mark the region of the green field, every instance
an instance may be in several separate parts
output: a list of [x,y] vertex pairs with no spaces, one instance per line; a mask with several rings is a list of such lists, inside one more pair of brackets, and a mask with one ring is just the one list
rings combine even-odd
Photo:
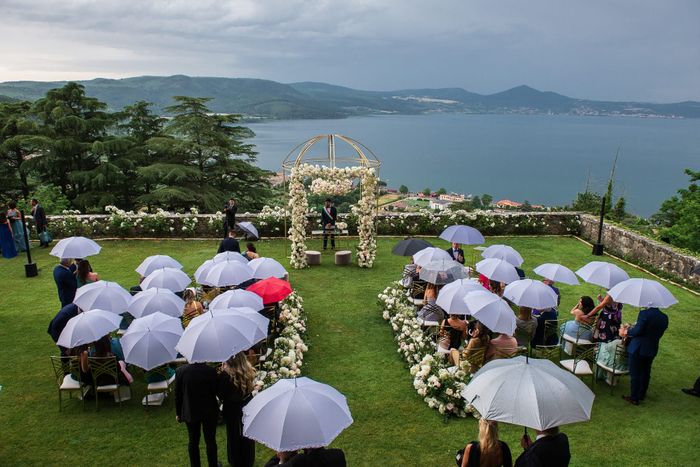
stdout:
[[[383,320],[375,296],[399,275],[406,259],[389,254],[395,239],[380,239],[377,262],[372,270],[334,266],[331,254],[324,255],[322,267],[291,272],[291,282],[303,298],[308,317],[308,351],[303,369],[305,375],[338,388],[347,398],[355,421],[332,445],[344,449],[350,465],[454,466],[454,452],[478,435],[476,419],[453,419],[446,423],[437,411],[428,408],[412,387],[412,379],[396,349],[390,326]],[[139,404],[143,388],[140,375],[132,388],[133,398],[122,407],[102,402],[98,412],[90,403],[84,411],[79,400],[64,400],[64,410],[59,412],[53,375],[48,356],[58,352],[45,329],[59,307],[51,272],[55,262],[46,250],[32,249],[41,272],[37,278],[24,278],[23,257],[0,261],[2,308],[0,315],[0,465],[187,465],[187,430],[175,422],[172,399],[162,407],[146,409]],[[681,303],[669,309],[670,327],[662,341],[660,354],[655,361],[648,400],[640,407],[632,407],[619,398],[628,391],[628,379],[611,395],[609,387],[598,383],[591,422],[563,427],[571,442],[572,465],[657,465],[696,466],[700,455],[698,422],[700,418],[700,399],[681,394],[680,387],[689,387],[700,373],[700,325],[698,321],[700,298],[675,286],[670,288]],[[215,241],[163,241],[104,241],[102,253],[90,261],[103,279],[116,281],[128,288],[138,279],[134,270],[144,257],[161,252],[181,261],[190,275],[201,262],[214,254]],[[508,243],[520,251],[525,259],[526,274],[542,262],[559,262],[575,269],[592,260],[589,247],[572,238],[490,238],[489,243]],[[583,294],[596,295],[597,287],[583,285],[577,287],[561,286],[563,316]],[[284,262],[286,244],[281,241],[259,242],[258,252]],[[521,452],[517,441],[522,427],[501,425],[501,437],[510,445],[515,457]],[[225,429],[218,431],[219,458],[225,462]],[[268,449],[258,445],[257,456],[259,466],[272,454]],[[625,306],[623,321],[635,321],[636,310]],[[642,272],[621,264],[633,277],[645,277]]]

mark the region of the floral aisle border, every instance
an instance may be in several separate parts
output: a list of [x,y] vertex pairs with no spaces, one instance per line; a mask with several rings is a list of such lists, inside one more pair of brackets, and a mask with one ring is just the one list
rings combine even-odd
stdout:
[[415,306],[409,302],[406,290],[399,282],[394,282],[378,295],[379,302],[383,310],[382,317],[390,322],[398,345],[397,351],[403,356],[410,368],[410,374],[414,377],[413,386],[429,407],[436,409],[446,417],[452,416],[465,417],[469,414],[478,415],[460,395],[469,379],[469,374],[466,370],[467,362],[453,372],[448,371],[449,366],[445,359],[435,355],[435,342],[425,332],[416,319]]
[[307,224],[308,204],[304,180],[308,178],[312,178],[312,189],[317,192],[335,186],[339,190],[346,190],[348,179],[359,178],[362,192],[361,198],[357,205],[352,207],[353,213],[358,219],[358,227],[359,243],[357,247],[357,260],[360,267],[372,268],[376,255],[376,231],[375,224],[377,179],[374,168],[364,167],[357,167],[335,168],[307,164],[303,164],[292,168],[289,189],[289,201],[288,205],[291,211],[291,225],[288,236],[292,243],[291,250],[290,265],[297,270],[307,266],[305,245]]

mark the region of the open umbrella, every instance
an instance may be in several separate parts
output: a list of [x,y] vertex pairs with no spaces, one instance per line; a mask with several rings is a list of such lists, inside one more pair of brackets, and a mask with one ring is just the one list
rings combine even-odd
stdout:
[[102,309],[118,314],[124,313],[127,309],[132,297],[128,291],[115,282],[101,280],[83,286],[78,288],[73,302],[83,310]]
[[209,305],[209,308],[216,309],[238,307],[247,307],[257,311],[264,309],[263,299],[257,294],[246,290],[238,289],[233,290],[229,290],[219,295],[213,299]]
[[210,319],[214,316],[224,313],[242,314],[249,320],[255,322],[256,326],[251,335],[252,341],[256,343],[266,338],[268,334],[269,319],[253,309],[248,307],[211,308],[210,306],[211,313],[205,313],[193,319],[192,321],[198,318],[201,318],[197,322]]
[[494,258],[501,259],[516,267],[521,266],[524,261],[521,255],[513,248],[507,245],[498,244],[487,247],[480,255],[484,258]]
[[481,244],[485,242],[483,235],[476,229],[472,227],[464,225],[455,225],[448,227],[440,234],[439,238],[449,241],[466,245]]
[[354,423],[345,397],[331,386],[317,382],[306,377],[292,379],[283,379],[257,394],[243,409],[243,435],[259,442],[276,451],[295,451],[299,449],[328,446],[345,428]]
[[520,356],[515,358],[494,360],[486,364],[476,373],[462,393],[463,397],[487,420],[503,422],[528,427],[541,431],[566,424],[589,420],[595,395],[577,376],[559,367],[551,361],[543,359],[530,359]]
[[94,342],[118,328],[121,321],[122,317],[109,311],[97,309],[87,311],[83,312],[70,319],[61,333],[56,344],[61,347],[72,348],[82,345]]
[[201,283],[207,285],[215,287],[224,287],[237,285],[250,280],[253,278],[253,271],[251,267],[246,264],[234,260],[228,261],[215,262],[208,270],[205,277],[200,280]]
[[202,284],[202,280],[206,277],[206,275],[209,271],[209,270],[215,263],[214,259],[210,259],[203,262],[197,269],[194,274],[195,282]]
[[586,282],[608,289],[625,280],[629,279],[629,275],[619,267],[611,263],[600,261],[592,261],[587,264],[576,271],[576,274]]
[[548,286],[540,281],[529,279],[525,279],[515,281],[507,285],[504,290],[503,297],[517,305],[541,310],[556,307],[558,299],[556,293]]
[[394,246],[392,250],[392,254],[400,256],[412,256],[419,251],[429,247],[434,246],[426,240],[415,238],[409,238],[403,240],[399,242]]
[[137,366],[147,371],[172,361],[178,356],[175,347],[183,332],[181,321],[174,317],[158,312],[146,316],[133,320],[128,329],[120,339],[126,362]]
[[173,317],[178,317],[182,316],[184,310],[185,302],[173,292],[169,289],[153,287],[137,293],[132,297],[127,309],[132,316],[139,318],[158,312]]
[[570,285],[580,285],[577,278],[573,271],[563,265],[554,263],[545,263],[535,268],[534,272],[539,275],[554,282],[559,282]]
[[433,261],[423,266],[420,271],[419,276],[420,279],[433,284],[439,285],[448,284],[458,279],[462,279],[467,277],[467,273],[464,266],[453,260],[446,260],[442,259]]
[[248,259],[238,252],[232,251],[226,251],[217,254],[213,257],[213,261],[216,263],[224,261],[235,261],[246,264],[248,263]]
[[162,268],[154,271],[150,274],[142,281],[141,286],[143,290],[156,287],[159,288],[165,288],[175,292],[179,292],[185,289],[190,284],[191,280],[189,276],[181,270],[174,268]]
[[271,277],[283,278],[287,276],[287,272],[283,266],[277,261],[271,258],[265,257],[262,257],[251,260],[248,264],[253,270],[253,277],[257,279],[264,279]]
[[466,304],[463,299],[470,292],[485,289],[479,283],[468,279],[457,279],[443,287],[438,294],[436,301],[437,305],[449,314],[464,315],[469,314]]
[[519,276],[514,266],[506,261],[498,258],[487,258],[480,261],[476,264],[476,271],[488,278],[488,279],[508,284],[518,280]]
[[100,252],[101,248],[96,242],[88,238],[80,236],[63,238],[54,246],[50,253],[50,255],[61,258],[83,258],[97,254]]
[[467,293],[463,298],[468,314],[480,321],[493,332],[503,333],[512,336],[516,327],[516,322],[515,315],[507,302],[495,294],[486,290],[481,287],[481,289]]
[[668,289],[658,282],[653,280],[638,278],[633,278],[620,282],[609,290],[608,294],[615,302],[627,304],[637,307],[649,307],[666,308],[678,302]]
[[146,277],[152,272],[157,269],[161,269],[167,267],[169,268],[182,269],[183,265],[168,255],[154,255],[146,258],[142,262],[136,269],[135,271],[139,273],[141,276]]
[[248,287],[246,290],[258,294],[262,299],[264,304],[268,304],[280,302],[292,293],[291,285],[286,281],[272,277],[262,280]]
[[257,228],[250,222],[240,222],[236,225],[238,225],[239,229],[245,233],[248,239],[253,240],[259,240],[259,234]]
[[441,260],[453,260],[452,256],[446,251],[440,248],[434,247],[426,247],[413,255],[413,259],[415,264],[422,267],[432,261]]

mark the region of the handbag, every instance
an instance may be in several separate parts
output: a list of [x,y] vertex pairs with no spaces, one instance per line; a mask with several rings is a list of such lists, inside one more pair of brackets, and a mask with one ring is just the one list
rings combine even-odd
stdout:
[[52,235],[47,231],[49,230],[45,230],[39,233],[39,238],[42,243],[46,244],[50,243],[53,239]]

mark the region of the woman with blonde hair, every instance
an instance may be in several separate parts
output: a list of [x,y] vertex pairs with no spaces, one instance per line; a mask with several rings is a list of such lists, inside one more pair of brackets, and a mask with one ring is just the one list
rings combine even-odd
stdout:
[[494,421],[489,421],[482,418],[479,422],[479,441],[473,441],[466,445],[461,457],[458,456],[458,464],[462,467],[512,467],[512,459],[510,450],[507,444],[498,439],[498,423]]
[[182,319],[183,323],[186,327],[192,319],[204,313],[204,309],[202,304],[199,301],[195,300],[196,297],[193,289],[187,288],[183,293],[182,298],[185,302],[185,304]]
[[255,370],[248,360],[244,351],[240,352],[221,364],[221,371],[219,377],[219,398],[223,403],[223,415],[227,429],[227,456],[229,464],[234,467],[252,467],[255,459],[255,442],[243,436],[242,417],[242,407],[251,399],[254,386]]

